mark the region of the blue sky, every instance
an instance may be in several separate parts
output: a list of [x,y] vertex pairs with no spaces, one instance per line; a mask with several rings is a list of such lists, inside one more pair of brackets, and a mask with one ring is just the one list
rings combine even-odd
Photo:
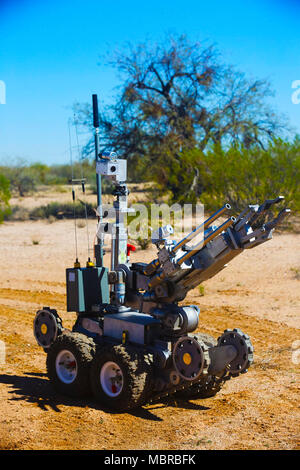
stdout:
[[291,125],[300,133],[300,105],[292,104],[292,82],[300,79],[300,0],[259,0],[217,0],[208,2],[200,0],[155,0],[141,2],[136,0],[116,0],[112,2],[101,0],[0,0],[0,79],[6,83],[6,104],[0,104],[0,162],[11,161],[17,158],[48,163],[64,163],[69,161],[67,119],[72,116],[71,106],[75,102],[91,102],[91,93],[98,93],[100,102],[107,103],[112,100],[119,81],[115,70],[99,64],[99,56],[110,51],[128,41],[135,43],[146,40],[159,41],[167,31],[188,34],[191,39],[213,42],[222,53],[224,61],[235,65],[250,76],[269,79],[276,93],[273,103],[275,109],[289,117]]

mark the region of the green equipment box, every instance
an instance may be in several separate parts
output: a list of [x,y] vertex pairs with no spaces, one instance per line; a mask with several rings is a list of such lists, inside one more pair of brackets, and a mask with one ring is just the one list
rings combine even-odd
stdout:
[[67,302],[67,311],[74,311],[80,313],[87,312],[91,312],[93,306],[101,304],[108,304],[110,301],[109,295],[108,274],[108,269],[103,267],[88,267],[86,268],[70,268],[66,269]]

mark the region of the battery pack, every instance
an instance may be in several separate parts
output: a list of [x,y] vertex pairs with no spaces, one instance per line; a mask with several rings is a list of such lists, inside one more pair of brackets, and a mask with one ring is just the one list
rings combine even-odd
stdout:
[[110,302],[109,294],[108,275],[108,269],[103,267],[89,267],[87,268],[70,268],[66,269],[67,304],[67,311],[74,311],[79,313],[88,312],[92,312],[92,307],[96,305],[107,304]]

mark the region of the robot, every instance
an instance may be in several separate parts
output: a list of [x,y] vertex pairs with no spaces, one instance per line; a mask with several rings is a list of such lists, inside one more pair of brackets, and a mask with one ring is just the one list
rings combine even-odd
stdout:
[[[188,399],[213,397],[228,380],[247,372],[253,361],[254,348],[248,335],[238,328],[226,329],[217,339],[197,332],[200,310],[198,306],[181,304],[189,291],[220,272],[234,257],[271,239],[273,230],[291,212],[286,208],[282,209],[276,217],[265,223],[272,207],[283,200],[281,196],[258,205],[249,205],[236,217],[231,216],[217,227],[212,223],[231,209],[229,204],[225,204],[188,235],[178,242],[170,239],[174,229],[169,225],[162,227],[152,233],[152,243],[157,247],[157,257],[149,263],[131,263],[126,229],[125,220],[129,210],[127,203],[128,192],[126,182],[127,162],[112,151],[99,153],[99,125],[97,96],[93,95],[97,184],[98,220],[96,243],[94,247],[95,264],[89,260],[86,267],[81,267],[77,259],[73,267],[66,270],[67,311],[76,312],[78,317],[71,331],[64,328],[60,317],[55,309],[44,307],[36,313],[33,326],[36,342],[45,350],[48,375],[57,392],[74,397],[83,397],[92,393],[102,406],[121,412],[135,408],[170,395]],[[101,201],[101,177],[109,177],[114,183],[114,222],[109,222]],[[111,233],[111,268],[103,266],[103,252],[104,236]],[[198,234],[203,234],[200,242],[193,246],[189,244]]]

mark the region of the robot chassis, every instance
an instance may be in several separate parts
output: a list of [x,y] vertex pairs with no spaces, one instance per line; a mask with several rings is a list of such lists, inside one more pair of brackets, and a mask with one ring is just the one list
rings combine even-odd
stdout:
[[[173,232],[171,225],[163,227],[152,233],[152,241],[158,249],[157,258],[149,263],[130,263],[127,241],[127,233],[124,222],[129,210],[127,206],[126,160],[118,158],[115,153],[105,152],[100,156],[98,148],[98,113],[97,96],[93,94],[93,101],[98,202],[98,221],[97,242],[95,246],[95,265],[89,260],[85,269],[76,261],[73,268],[66,269],[67,311],[77,312],[77,319],[71,331],[64,328],[56,310],[44,307],[36,313],[33,327],[36,340],[47,354],[46,366],[49,378],[58,392],[74,397],[88,396],[91,392],[102,405],[114,410],[125,411],[172,394],[185,398],[204,398],[214,396],[228,379],[246,373],[253,360],[253,348],[249,336],[237,328],[224,331],[217,340],[205,334],[193,333],[197,328],[200,310],[196,305],[180,306],[189,291],[221,271],[229,261],[247,249],[251,249],[271,239],[273,230],[290,211],[284,208],[272,221],[262,223],[273,205],[282,201],[283,197],[265,201],[262,205],[250,205],[237,217],[230,217],[218,227],[212,225],[214,221],[231,208],[227,203],[179,242],[168,239]],[[102,214],[101,192],[101,175],[108,177],[115,182],[114,196],[115,224],[106,222],[107,213]],[[103,245],[105,233],[111,233],[111,268],[103,267]],[[204,234],[201,242],[191,247],[187,244],[199,234]]]

